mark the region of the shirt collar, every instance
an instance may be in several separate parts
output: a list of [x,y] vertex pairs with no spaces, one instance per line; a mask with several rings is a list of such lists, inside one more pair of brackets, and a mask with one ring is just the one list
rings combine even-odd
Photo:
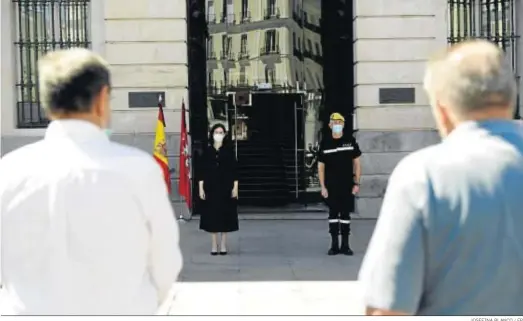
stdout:
[[449,139],[473,132],[481,132],[498,133],[496,134],[504,133],[517,132],[522,130],[523,126],[516,121],[510,120],[494,119],[496,120],[474,121],[467,121],[462,123],[455,128],[446,138]]
[[77,142],[93,140],[108,141],[108,137],[101,128],[87,121],[70,119],[66,120],[55,120],[50,123],[45,134],[45,139],[48,140],[61,139],[66,138]]

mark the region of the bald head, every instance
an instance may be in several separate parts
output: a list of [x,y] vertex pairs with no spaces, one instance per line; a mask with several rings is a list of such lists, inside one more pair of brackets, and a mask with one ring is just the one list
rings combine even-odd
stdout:
[[492,43],[482,40],[477,40],[461,43],[450,48],[429,61],[424,83],[425,88],[433,106],[437,104],[446,107],[458,116],[466,117],[467,115],[493,109],[507,108],[512,109],[516,100],[517,92],[515,79],[512,68],[501,49]]

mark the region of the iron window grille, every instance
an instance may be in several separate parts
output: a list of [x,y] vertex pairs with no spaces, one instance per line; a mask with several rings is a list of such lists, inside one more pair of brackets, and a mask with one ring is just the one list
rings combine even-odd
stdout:
[[[449,26],[448,41],[450,45],[471,39],[486,39],[496,44],[505,51],[511,63],[519,87],[520,77],[518,65],[518,46],[519,36],[516,22],[517,16],[517,0],[448,0],[448,18]],[[520,118],[519,107],[520,98],[518,94],[518,99],[515,118]]]
[[89,32],[90,22],[89,18],[90,0],[12,0],[16,16],[16,24],[17,38],[15,42],[17,61],[17,113],[17,128],[45,128],[49,122],[42,110],[39,97],[37,60],[49,51],[77,47],[90,48]]

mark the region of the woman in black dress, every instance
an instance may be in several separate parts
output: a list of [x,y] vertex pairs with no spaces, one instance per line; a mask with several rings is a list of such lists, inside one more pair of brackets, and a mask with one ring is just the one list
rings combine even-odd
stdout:
[[[203,201],[203,208],[200,220],[200,229],[210,233],[212,237],[212,242],[211,255],[227,255],[227,237],[226,233],[239,230],[237,207],[238,188],[237,169],[237,160],[224,126],[221,124],[216,124],[211,129],[209,135],[209,145],[205,150],[202,157],[203,165],[202,175],[199,179],[199,193],[200,197]],[[218,250],[218,236],[221,236],[220,248]]]

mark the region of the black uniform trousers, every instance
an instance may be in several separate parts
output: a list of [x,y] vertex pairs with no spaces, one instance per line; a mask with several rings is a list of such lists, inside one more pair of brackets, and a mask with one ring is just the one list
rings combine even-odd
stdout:
[[329,208],[329,215],[328,219],[329,223],[329,233],[332,235],[350,235],[351,214],[354,210],[354,201],[355,197],[352,193],[352,186],[334,186],[330,188],[327,185],[328,195],[326,201]]

